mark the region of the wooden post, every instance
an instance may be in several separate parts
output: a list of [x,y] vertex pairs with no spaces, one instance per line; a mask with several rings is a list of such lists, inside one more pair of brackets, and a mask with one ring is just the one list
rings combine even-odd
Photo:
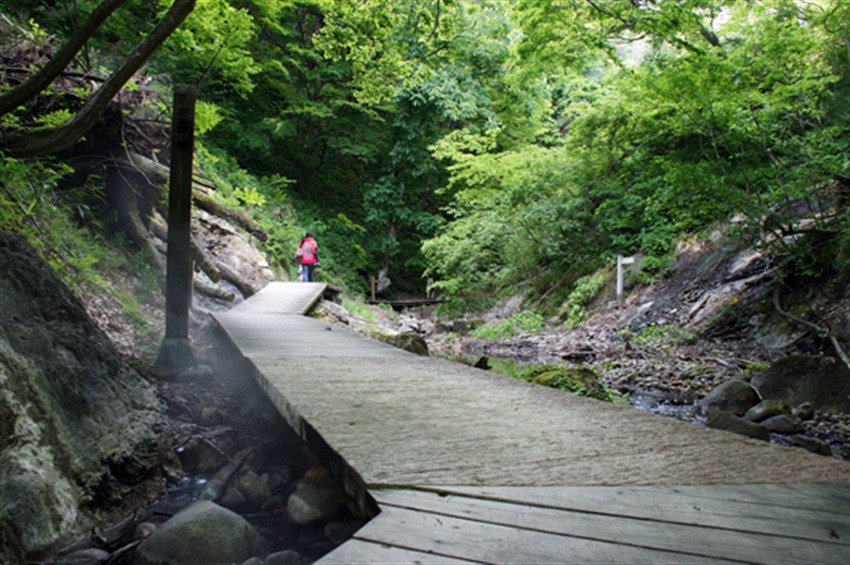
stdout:
[[178,85],[174,89],[174,105],[172,121],[172,149],[169,190],[166,290],[166,324],[165,337],[160,349],[157,364],[171,368],[184,368],[197,364],[188,341],[189,309],[191,305],[192,269],[190,250],[191,187],[192,183],[194,139],[194,125],[196,93],[194,86]]

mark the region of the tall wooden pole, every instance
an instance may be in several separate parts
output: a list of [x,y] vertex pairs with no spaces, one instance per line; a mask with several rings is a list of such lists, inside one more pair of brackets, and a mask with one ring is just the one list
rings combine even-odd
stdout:
[[189,309],[191,305],[192,275],[192,264],[190,256],[190,228],[194,138],[194,124],[196,92],[194,86],[178,85],[174,89],[174,107],[172,121],[172,147],[169,190],[166,290],[166,329],[157,364],[172,368],[184,368],[197,364],[188,341],[189,320]]

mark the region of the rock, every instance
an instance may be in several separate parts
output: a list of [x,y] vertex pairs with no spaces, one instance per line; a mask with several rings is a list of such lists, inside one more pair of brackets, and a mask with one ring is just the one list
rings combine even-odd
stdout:
[[738,416],[743,416],[754,405],[758,402],[758,396],[755,389],[746,382],[741,380],[732,379],[725,382],[714,389],[699,402],[697,405],[705,411],[719,410],[725,412]]
[[156,524],[149,522],[141,522],[135,528],[133,536],[133,540],[142,540],[147,538],[154,533],[157,528]]
[[242,565],[262,565],[266,564],[264,560],[258,557],[254,556],[243,562]]
[[324,533],[327,538],[331,540],[334,544],[339,545],[349,540],[364,524],[362,521],[352,521],[348,522],[332,522],[327,524],[324,529]]
[[109,558],[110,554],[102,549],[93,548],[79,550],[57,559],[51,563],[55,565],[98,565],[105,562]]
[[205,485],[199,496],[199,500],[213,500],[218,498],[222,494],[222,490],[224,487],[224,481],[219,479],[213,478]]
[[347,309],[340,305],[329,301],[323,300],[319,305],[317,309],[317,314],[328,321],[333,321],[341,323],[345,325],[350,325],[351,316]]
[[240,563],[256,555],[264,555],[268,552],[267,544],[247,521],[237,514],[210,501],[199,501],[181,511],[161,526],[136,549],[136,558],[138,565],[163,565],[167,563],[190,563],[217,562]]
[[272,496],[271,491],[266,483],[255,473],[249,470],[244,470],[240,474],[236,487],[243,496],[249,508],[259,508]]
[[761,422],[774,416],[785,414],[791,414],[791,408],[786,402],[779,400],[773,400],[769,399],[763,401],[752,407],[747,411],[744,417],[749,420],[755,422]]
[[812,420],[815,416],[815,411],[811,403],[805,402],[794,408],[792,414],[804,421]]
[[828,444],[819,438],[802,435],[794,435],[791,439],[792,445],[803,448],[813,453],[821,455],[830,456],[832,455],[832,451]]
[[161,492],[162,441],[169,433],[164,411],[153,387],[121,357],[105,334],[91,321],[80,301],[40,256],[21,236],[0,231],[0,406],[0,499],[0,563],[30,562],[27,556],[43,551],[95,522],[94,512],[103,509],[116,510],[138,498]]
[[280,467],[277,472],[273,472],[265,473],[260,477],[265,483],[271,492],[272,492],[284,486],[288,482],[291,472],[288,467]]
[[753,422],[725,411],[717,410],[711,412],[706,423],[707,427],[730,432],[756,439],[768,441],[770,438],[768,429],[764,425]]
[[287,497],[278,494],[273,496],[264,502],[261,507],[261,511],[272,511],[281,508],[285,507],[287,503]]
[[533,383],[557,389],[576,393],[601,400],[610,400],[608,392],[598,375],[591,369],[584,367],[569,367],[558,365],[542,365],[533,367],[530,371],[523,373],[522,378],[528,380]]
[[320,468],[311,472],[297,483],[295,490],[290,496],[287,502],[287,511],[294,522],[301,525],[310,525],[331,519],[346,503],[345,496],[324,470]]
[[314,561],[302,555],[296,551],[291,549],[281,551],[268,555],[265,561],[265,565],[309,565]]
[[761,423],[771,432],[789,434],[795,434],[804,431],[804,427],[801,420],[798,418],[789,414],[780,414],[766,419]]
[[177,453],[185,470],[202,475],[206,475],[217,471],[228,463],[228,459],[220,450],[216,449],[206,441],[200,441],[188,446],[178,449]]
[[218,504],[232,510],[239,512],[248,510],[250,506],[243,494],[236,488],[229,486],[221,495],[217,500]]
[[816,409],[832,412],[850,412],[850,370],[837,359],[829,357],[800,355],[786,357],[778,360],[764,371],[754,376],[751,380],[752,385],[757,389],[762,398],[784,400],[793,406],[808,402]]
[[427,343],[423,337],[415,333],[402,333],[397,335],[390,335],[380,336],[379,339],[401,349],[423,356],[428,356],[429,352]]

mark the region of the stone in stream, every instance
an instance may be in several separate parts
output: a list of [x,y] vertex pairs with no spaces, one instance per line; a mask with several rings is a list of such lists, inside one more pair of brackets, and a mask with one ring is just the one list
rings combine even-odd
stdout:
[[778,414],[780,415],[773,416],[763,421],[762,424],[771,432],[787,434],[796,434],[804,431],[804,427],[801,420],[798,418],[789,414]]
[[735,416],[743,416],[752,406],[758,402],[758,396],[755,389],[751,385],[745,381],[735,379],[724,382],[714,389],[697,404],[707,412],[718,410],[729,413]]
[[313,467],[297,484],[295,490],[290,496],[287,503],[287,510],[291,519],[296,523],[302,525],[310,525],[331,519],[346,503],[346,498],[324,469],[320,467]]
[[815,411],[813,406],[809,402],[805,402],[794,408],[792,412],[794,416],[799,418],[804,421],[812,420],[815,416]]
[[241,563],[255,555],[265,555],[268,551],[267,543],[246,520],[237,514],[210,501],[199,501],[182,510],[160,527],[136,549],[136,564],[141,565],[162,565],[166,563]]
[[727,412],[719,410],[711,410],[706,425],[707,427],[735,433],[756,439],[767,441],[770,439],[769,432],[765,426]]
[[792,445],[803,448],[813,453],[821,455],[830,456],[832,455],[832,450],[826,442],[819,438],[802,435],[794,435],[791,439]]
[[250,508],[259,509],[272,495],[271,491],[267,484],[254,471],[243,469],[238,478],[235,486],[242,495]]
[[772,417],[784,414],[791,414],[791,409],[787,402],[780,400],[768,399],[760,402],[756,405],[750,408],[745,414],[745,418],[754,422],[762,422]]

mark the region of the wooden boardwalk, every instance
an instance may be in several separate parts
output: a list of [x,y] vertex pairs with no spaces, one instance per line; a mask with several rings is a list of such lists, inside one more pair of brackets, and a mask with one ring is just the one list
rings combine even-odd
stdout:
[[850,464],[796,449],[786,448],[525,383],[444,360],[416,356],[334,325],[302,316],[325,290],[319,283],[273,283],[248,301],[215,317],[240,352],[256,367],[256,378],[276,406],[366,512],[379,513],[348,542],[323,558],[321,563],[650,563],[731,562],[765,563],[850,563]]

